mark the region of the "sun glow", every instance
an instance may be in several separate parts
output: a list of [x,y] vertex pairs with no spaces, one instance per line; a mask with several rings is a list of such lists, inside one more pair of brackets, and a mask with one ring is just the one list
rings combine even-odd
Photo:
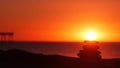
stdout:
[[96,34],[93,32],[87,32],[86,35],[86,40],[92,41],[96,39]]

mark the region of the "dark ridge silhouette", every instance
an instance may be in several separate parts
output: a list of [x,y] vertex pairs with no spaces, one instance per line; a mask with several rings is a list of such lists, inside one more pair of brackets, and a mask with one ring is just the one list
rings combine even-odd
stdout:
[[[82,62],[79,60],[83,60],[82,59],[71,57],[56,55],[50,55],[38,54],[34,54],[26,51],[14,49],[5,51],[0,50],[0,67],[3,68],[83,68],[82,66]],[[101,63],[99,67],[97,68],[120,68],[120,59],[102,59],[101,61],[100,64]],[[94,63],[93,65],[97,65],[100,63],[98,61],[98,63]],[[86,63],[86,66],[90,64]],[[97,67],[92,67],[94,68],[95,68]],[[90,68],[91,68],[91,67],[87,67]]]

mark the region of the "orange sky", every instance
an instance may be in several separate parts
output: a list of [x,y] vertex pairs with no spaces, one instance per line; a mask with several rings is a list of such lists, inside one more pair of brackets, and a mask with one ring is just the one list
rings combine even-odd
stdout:
[[43,0],[45,1],[41,0],[0,0],[0,31],[13,31],[15,34],[15,40],[20,40],[39,41],[81,41],[85,39],[84,36],[85,32],[89,31],[93,31],[96,32],[97,36],[97,40],[102,41],[120,41],[120,31],[119,33],[120,25],[120,12],[120,6],[119,8],[120,1],[118,0]]

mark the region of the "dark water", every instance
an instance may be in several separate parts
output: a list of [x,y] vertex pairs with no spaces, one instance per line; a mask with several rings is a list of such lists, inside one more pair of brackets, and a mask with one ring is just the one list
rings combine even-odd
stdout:
[[[15,49],[19,49],[34,53],[38,53],[49,54],[55,54],[59,55],[68,56],[77,57],[77,53],[78,53],[80,49],[82,49],[81,43],[79,42],[10,42],[12,43],[8,42],[10,43],[0,43],[0,49],[2,50]],[[103,58],[120,58],[120,43],[110,42],[103,42],[105,43],[100,43],[100,49],[98,49],[102,52],[101,54]]]

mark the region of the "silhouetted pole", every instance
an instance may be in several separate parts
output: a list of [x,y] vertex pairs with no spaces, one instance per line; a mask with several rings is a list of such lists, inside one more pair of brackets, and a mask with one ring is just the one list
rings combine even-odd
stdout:
[[10,32],[12,33],[7,33],[8,35],[8,41],[10,41],[10,42],[14,40],[13,36],[14,38],[14,33]]
[[0,41],[2,42],[13,41],[14,33],[12,32],[0,32]]
[[1,35],[2,35],[1,32],[0,33],[0,43],[1,41],[2,36]]
[[1,37],[1,41],[4,42],[6,41],[6,38],[7,34],[3,32],[0,33]]

